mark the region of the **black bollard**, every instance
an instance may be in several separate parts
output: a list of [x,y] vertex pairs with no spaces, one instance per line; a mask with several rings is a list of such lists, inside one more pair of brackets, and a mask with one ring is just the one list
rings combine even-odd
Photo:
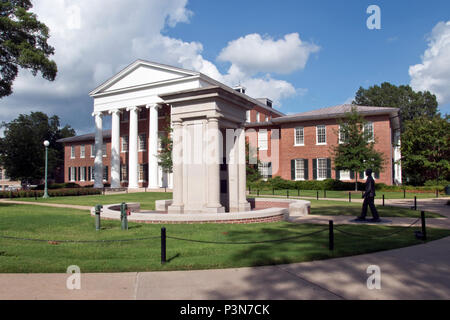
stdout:
[[326,198],[326,190],[324,190],[324,198]]
[[166,263],[166,229],[164,226],[161,230],[161,263],[164,264]]
[[349,192],[349,202],[351,202],[351,192]]
[[257,189],[257,195],[259,198],[260,193],[259,189]]
[[275,190],[276,189],[272,188],[272,195],[275,195]]
[[330,220],[329,223],[329,250],[332,251],[334,250],[334,224],[332,220]]
[[437,188],[436,190],[436,198],[440,197],[439,196],[439,192]]
[[425,242],[427,239],[426,230],[425,213],[424,211],[421,211],[421,215],[422,231],[422,238]]
[[287,198],[289,198],[289,189],[287,189]]
[[385,196],[383,193],[382,198],[382,206],[385,206]]
[[415,196],[414,199],[414,210],[417,210],[417,196]]
[[128,230],[128,220],[127,213],[128,207],[126,203],[122,203],[121,206],[121,226],[122,230]]
[[316,199],[319,200],[319,191],[317,191],[317,194]]
[[97,205],[95,208],[95,222],[96,230],[99,231],[101,230],[101,209],[104,207],[101,205]]
[[404,199],[406,199],[406,189],[403,189],[404,193]]
[[298,197],[300,197],[300,188],[297,189]]

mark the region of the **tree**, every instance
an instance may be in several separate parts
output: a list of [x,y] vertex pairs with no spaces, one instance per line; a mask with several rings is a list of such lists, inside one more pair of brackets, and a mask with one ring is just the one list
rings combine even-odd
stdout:
[[19,67],[31,70],[34,77],[40,71],[44,79],[52,81],[55,79],[57,72],[57,66],[55,62],[49,59],[49,56],[54,54],[54,48],[48,45],[47,41],[49,37],[49,29],[45,24],[37,20],[37,16],[28,11],[33,7],[30,0],[1,0],[0,6],[0,98],[12,94],[12,86],[14,81],[18,74]]
[[[173,144],[172,135],[173,129],[169,126],[168,125],[165,133],[161,138],[161,149],[159,152],[158,156],[157,156],[159,160],[158,163],[160,165],[164,173],[172,173],[173,171],[173,162],[172,158]],[[168,119],[165,123],[170,123]]]
[[251,146],[249,142],[247,140],[246,143],[246,177],[247,181],[251,182],[255,182],[261,179],[263,177],[262,176],[259,170],[260,161],[258,157],[258,149]]
[[431,118],[438,114],[437,110],[438,104],[435,96],[428,91],[422,92],[416,92],[408,85],[396,86],[384,81],[380,86],[376,85],[365,89],[361,87],[357,92],[353,104],[366,106],[392,107],[401,109],[400,110],[399,114],[402,121],[408,121],[423,116]]
[[74,136],[75,132],[71,127],[67,125],[61,129],[58,116],[49,117],[45,114],[41,112],[33,112],[29,115],[21,115],[16,119],[8,123],[3,122],[1,127],[4,127],[4,138],[0,138],[0,162],[13,180],[19,180],[23,182],[30,182],[34,180],[40,180],[44,178],[45,158],[43,142],[47,139],[50,143],[48,151],[48,170],[50,179],[54,176],[54,172],[56,168],[64,166],[64,154],[63,145],[56,142],[59,139]]
[[336,146],[332,147],[332,156],[334,159],[335,170],[347,170],[356,173],[355,191],[357,191],[358,173],[370,168],[375,172],[381,171],[384,162],[383,159],[383,154],[374,149],[375,139],[368,130],[364,130],[364,126],[366,122],[360,114],[356,110],[353,106],[352,111],[345,114],[343,119],[339,121],[340,128],[337,134],[340,138]]
[[437,116],[430,119],[426,117],[420,117],[405,123],[405,129],[402,138],[402,142],[401,146],[402,156],[401,162],[402,166],[402,170],[410,183],[417,185],[421,185],[427,180],[441,180],[450,179],[450,116],[446,115],[444,118]]

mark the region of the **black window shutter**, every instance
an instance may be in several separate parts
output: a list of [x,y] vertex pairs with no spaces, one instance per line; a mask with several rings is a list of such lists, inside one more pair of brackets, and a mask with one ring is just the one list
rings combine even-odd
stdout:
[[309,168],[308,163],[309,165],[308,159],[304,159],[304,180],[309,180]]
[[317,159],[313,159],[312,162],[313,160],[313,179],[316,180],[317,180]]
[[85,181],[90,181],[88,180],[87,171],[87,167],[84,167],[84,177]]
[[270,161],[268,164],[268,178],[272,178],[272,164]]
[[375,179],[380,179],[380,173],[379,172],[375,172]]
[[331,173],[332,171],[331,164],[331,160],[329,157],[327,160],[327,179],[331,179],[332,175]]
[[295,180],[295,159],[294,159],[292,160],[291,161],[291,180]]
[[76,167],[76,181],[79,181],[80,179],[80,167]]
[[355,172],[354,171],[350,171],[350,178],[351,180],[355,179]]
[[340,170],[336,170],[335,174],[336,172],[336,180],[340,180]]
[[360,179],[364,179],[364,171],[363,171],[359,173],[359,177]]

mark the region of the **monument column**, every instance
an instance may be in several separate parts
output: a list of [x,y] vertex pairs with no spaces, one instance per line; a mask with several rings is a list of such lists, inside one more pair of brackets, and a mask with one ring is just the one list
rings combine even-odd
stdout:
[[92,114],[95,118],[96,131],[95,138],[95,151],[94,174],[94,188],[104,188],[103,181],[103,118],[102,120],[103,114],[100,112],[96,112]]
[[208,136],[208,153],[207,170],[208,174],[207,178],[208,182],[208,195],[207,208],[214,212],[224,212],[224,208],[220,202],[220,167],[221,159],[220,159],[222,144],[221,146],[220,140],[221,136],[219,126],[219,118],[208,118],[207,132]]
[[172,153],[173,169],[172,167],[173,175],[173,200],[172,205],[168,209],[169,213],[183,213],[184,206],[183,195],[183,132],[182,121],[173,121],[172,126],[173,149]]
[[158,113],[159,105],[157,104],[146,105],[150,109],[149,128],[149,138],[148,161],[148,176],[149,188],[154,189],[159,189],[158,172],[158,143]]
[[245,139],[246,137],[245,133],[245,129],[241,128],[242,129],[237,129],[237,133],[238,139],[237,137],[238,151],[238,155],[239,183],[238,181],[239,189],[239,211],[250,211],[251,209],[250,203],[247,201],[246,188],[246,143]]
[[111,143],[111,188],[120,188],[120,110],[116,109],[109,112],[112,116],[112,122]]
[[135,189],[139,187],[138,184],[138,113],[139,107],[131,107],[126,110],[130,111],[129,124],[129,177],[128,175],[129,181],[128,188]]
[[239,137],[234,129],[226,129],[226,146],[227,154],[228,172],[229,188],[228,192],[229,196],[229,206],[230,212],[235,212],[239,211],[239,187],[238,183],[239,179],[239,172],[238,163],[239,159],[238,148],[238,139]]

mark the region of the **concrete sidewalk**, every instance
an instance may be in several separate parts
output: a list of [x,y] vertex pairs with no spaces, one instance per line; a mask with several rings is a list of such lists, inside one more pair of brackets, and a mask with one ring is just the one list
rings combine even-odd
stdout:
[[[0,299],[5,300],[39,299],[72,300],[97,299],[116,300],[132,300],[136,299],[161,300],[169,299],[173,300],[258,299],[266,300],[303,299],[450,299],[450,237],[440,240],[411,247],[351,257],[286,265],[251,268],[213,270],[133,273],[97,274],[81,274],[81,290],[70,291],[66,288],[67,274],[0,274]],[[378,265],[381,270],[381,290],[369,290],[366,285],[368,277],[367,268],[371,265]]]

